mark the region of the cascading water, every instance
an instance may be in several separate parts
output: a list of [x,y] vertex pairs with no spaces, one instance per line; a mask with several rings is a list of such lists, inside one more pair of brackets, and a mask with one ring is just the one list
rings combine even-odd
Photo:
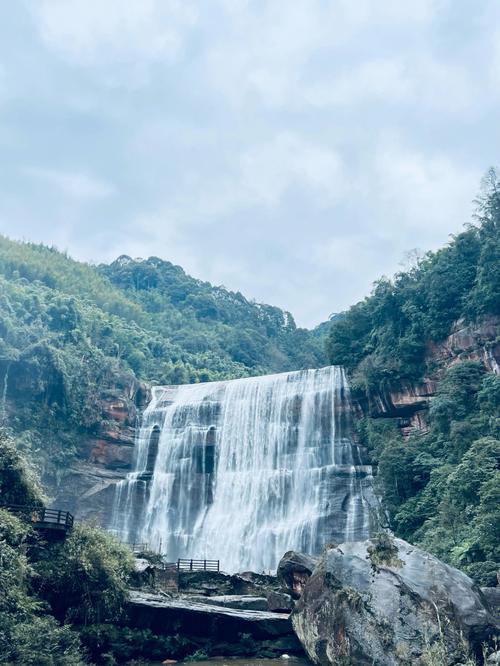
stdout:
[[376,504],[372,489],[371,467],[362,464],[359,450],[351,436],[351,406],[347,382],[342,368],[332,367],[220,382],[154,388],[152,400],[144,413],[136,444],[135,471],[117,486],[111,527],[126,541],[148,543],[153,549],[162,551],[172,561],[179,557],[220,559],[222,568],[229,571],[248,569],[256,571],[273,569],[285,551],[293,549],[311,553],[319,552],[326,542],[364,539],[370,535]]

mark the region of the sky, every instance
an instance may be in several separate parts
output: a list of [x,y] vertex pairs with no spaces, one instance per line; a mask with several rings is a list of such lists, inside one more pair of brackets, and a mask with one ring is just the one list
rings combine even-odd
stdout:
[[138,257],[158,256],[180,265],[192,275],[291,311],[299,325],[311,327],[366,296],[375,279],[402,269],[414,248],[422,252],[440,247],[469,220],[484,171],[500,162],[500,2],[493,0],[61,0],[0,0],[0,234],[57,246],[78,259],[95,262],[110,261],[122,254]]

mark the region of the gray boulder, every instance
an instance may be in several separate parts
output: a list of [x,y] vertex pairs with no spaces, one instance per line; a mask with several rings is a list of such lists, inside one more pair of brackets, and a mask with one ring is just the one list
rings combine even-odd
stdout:
[[291,595],[293,599],[298,599],[301,595],[305,585],[312,573],[319,560],[318,558],[305,554],[292,551],[288,551],[282,558],[279,563],[277,571],[277,577],[284,589]]
[[218,606],[240,610],[249,610],[268,611],[269,609],[266,597],[259,597],[248,595],[235,595],[209,596],[195,595],[191,594],[182,598],[187,602],[192,602]]
[[450,666],[464,660],[468,648],[479,654],[482,642],[492,637],[498,628],[481,592],[471,579],[422,550],[403,541],[388,536],[363,542],[346,543],[326,550],[305,588],[292,614],[292,622],[297,635],[310,659],[321,666],[349,663],[353,666],[400,666],[407,663],[420,664],[428,663],[429,656],[438,654],[441,666]]
[[275,612],[285,612],[289,613],[293,608],[294,603],[291,595],[283,592],[278,592],[272,591],[267,594],[267,606],[268,610]]
[[498,620],[500,620],[500,587],[482,587],[481,590],[489,606],[492,613],[496,618]]

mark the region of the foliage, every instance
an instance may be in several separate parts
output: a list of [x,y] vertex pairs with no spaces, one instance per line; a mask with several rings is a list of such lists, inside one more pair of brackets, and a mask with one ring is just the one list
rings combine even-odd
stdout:
[[178,384],[231,378],[317,366],[326,363],[322,347],[324,333],[313,334],[297,327],[291,315],[278,308],[249,301],[240,294],[191,278],[179,267],[155,257],[146,260],[121,257],[111,264],[97,267],[77,262],[55,249],[36,244],[15,242],[0,236],[0,418],[12,428],[20,445],[37,461],[42,475],[56,475],[77,455],[82,433],[96,430],[101,419],[100,397],[106,390],[124,385],[134,377],[156,384]]
[[[83,666],[86,662],[81,653],[79,635],[68,626],[60,626],[55,619],[48,616],[35,616],[27,622],[17,622],[7,630],[4,635],[7,640],[2,647],[2,632],[0,628],[0,663],[9,665],[20,664],[24,666]],[[9,617],[5,626],[9,627]],[[0,618],[1,623],[4,618]]]
[[382,531],[372,537],[372,542],[368,549],[368,553],[371,563],[372,569],[376,572],[380,566],[387,566],[395,568],[400,568],[403,564],[403,563],[398,556],[398,549],[391,534],[386,531]]
[[101,529],[85,524],[77,524],[63,543],[52,548],[47,558],[37,563],[35,567],[41,581],[38,590],[39,595],[48,601],[56,618],[78,624],[100,623],[118,619],[122,613],[127,594],[127,583],[133,569],[133,558],[128,547],[121,544]]
[[28,666],[78,666],[83,663],[80,654],[78,636],[68,627],[60,627],[55,619],[44,614],[44,605],[40,600],[31,594],[30,586],[34,572],[30,563],[20,547],[24,544],[31,531],[27,525],[5,510],[0,510],[0,664],[22,664]]
[[197,644],[191,640],[179,635],[167,636],[158,636],[148,629],[134,629],[114,624],[97,624],[84,627],[81,631],[81,639],[88,652],[89,656],[93,663],[100,664],[111,664],[128,662],[132,660],[145,658],[159,662],[167,658],[176,660],[185,658],[197,649]]
[[[486,373],[481,363],[462,361],[450,367],[440,381],[429,411],[429,433],[418,432],[404,440],[395,419],[363,418],[357,424],[358,436],[377,469],[376,484],[392,528],[397,535],[421,545],[445,561],[466,571],[481,585],[497,585],[496,573],[500,567],[500,376]],[[500,182],[494,170],[490,170],[484,180],[474,223],[456,236],[441,250],[429,253],[391,280],[384,278],[376,283],[371,295],[332,322],[327,344],[330,361],[344,365],[350,373],[353,395],[366,404],[374,404],[391,386],[400,386],[444,370],[435,361],[430,365],[428,349],[451,333],[456,322],[475,323],[500,313]]]
[[385,506],[389,513],[391,525],[396,534],[420,545],[447,562],[462,569],[483,585],[496,585],[496,574],[500,564],[500,376],[486,374],[479,364],[467,361],[451,366],[440,384],[429,414],[430,428],[428,433],[413,434],[404,442],[394,421],[363,419],[358,430],[361,441],[368,447],[373,462],[378,465],[377,483]]
[[13,440],[6,429],[0,428],[0,499],[1,505],[15,504],[22,505],[40,505],[42,500],[42,492],[34,474],[25,459],[20,456],[17,451]]
[[378,281],[369,297],[350,308],[343,317],[333,320],[327,342],[327,349],[330,361],[344,366],[349,370],[356,385],[369,392],[376,392],[392,380],[419,379],[426,370],[425,359],[426,345],[442,340],[450,333],[454,324],[461,319],[471,322],[481,317],[500,313],[500,181],[492,169],[484,180],[482,194],[477,202],[476,224],[454,237],[447,246],[436,252],[429,252],[406,271],[398,273],[392,280],[383,278]]

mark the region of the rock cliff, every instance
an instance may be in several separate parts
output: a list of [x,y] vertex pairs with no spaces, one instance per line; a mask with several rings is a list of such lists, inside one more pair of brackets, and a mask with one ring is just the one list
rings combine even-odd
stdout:
[[95,432],[84,433],[79,444],[79,459],[65,475],[60,485],[49,489],[54,495],[53,504],[70,511],[77,517],[95,520],[102,525],[108,524],[113,501],[114,487],[132,468],[137,420],[140,411],[150,399],[150,391],[148,386],[130,377],[125,377],[111,388],[106,389],[99,395],[98,400],[101,412],[101,420]]
[[431,398],[435,395],[439,382],[446,369],[458,362],[468,360],[480,362],[488,372],[500,373],[500,317],[487,317],[481,324],[467,325],[463,322],[457,322],[451,334],[440,343],[431,343],[427,344],[426,364],[429,371],[428,375],[418,382],[401,381],[387,385],[383,390],[371,396],[369,400],[359,403],[358,407],[361,412],[376,418],[398,418],[403,434],[408,435],[414,427],[425,431],[427,427],[426,415]]

